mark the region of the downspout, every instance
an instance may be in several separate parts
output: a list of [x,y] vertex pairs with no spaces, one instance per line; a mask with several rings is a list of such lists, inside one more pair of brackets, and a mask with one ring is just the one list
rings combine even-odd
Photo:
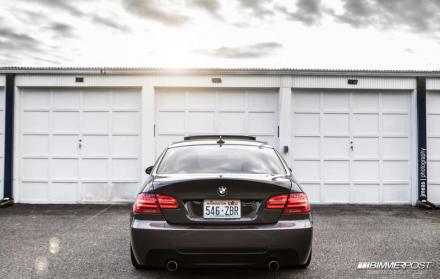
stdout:
[[5,113],[4,154],[4,198],[0,202],[0,206],[10,205],[14,203],[13,196],[13,157],[14,123],[14,111],[15,73],[7,73],[6,76],[5,99]]
[[426,77],[416,77],[417,85],[417,139],[418,147],[417,151],[418,155],[418,200],[416,206],[429,209],[434,209],[438,208],[432,203],[428,201],[428,190],[427,159],[427,139],[426,116]]

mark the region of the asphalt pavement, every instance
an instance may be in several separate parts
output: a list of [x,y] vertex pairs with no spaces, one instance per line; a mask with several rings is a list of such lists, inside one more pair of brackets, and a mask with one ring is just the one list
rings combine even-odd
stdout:
[[[129,250],[129,205],[31,205],[19,204],[6,208],[0,208],[0,278],[241,278],[440,278],[440,210],[429,211],[407,206],[313,206],[314,223],[313,257],[310,267],[305,270],[290,268],[274,273],[269,272],[264,269],[205,269],[201,270],[187,269],[171,273],[163,269],[137,270],[131,266]],[[380,270],[358,269],[359,262],[418,262],[432,262],[426,270]]]

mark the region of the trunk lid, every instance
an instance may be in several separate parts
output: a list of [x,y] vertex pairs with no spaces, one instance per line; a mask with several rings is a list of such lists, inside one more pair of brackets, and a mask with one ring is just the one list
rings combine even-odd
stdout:
[[[276,176],[256,174],[242,175],[244,174],[227,174],[223,175],[215,174],[203,174],[197,175],[180,174],[178,175],[171,175],[157,176],[154,178],[153,187],[156,194],[170,195],[177,199],[179,203],[179,209],[162,209],[161,211],[168,223],[175,224],[269,224],[277,222],[281,214],[282,209],[265,209],[265,202],[270,196],[275,195],[288,194],[291,189],[291,184],[290,177],[285,176]],[[203,204],[204,200],[240,200],[241,206],[241,218],[233,219],[204,219],[203,214]],[[227,194],[224,196],[220,196],[217,191],[220,186],[227,187]]]

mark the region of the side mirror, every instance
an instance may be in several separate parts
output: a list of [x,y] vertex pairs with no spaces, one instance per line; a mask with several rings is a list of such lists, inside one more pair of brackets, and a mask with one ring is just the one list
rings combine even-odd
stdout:
[[146,174],[151,174],[152,171],[154,166],[150,166],[146,168],[145,171]]

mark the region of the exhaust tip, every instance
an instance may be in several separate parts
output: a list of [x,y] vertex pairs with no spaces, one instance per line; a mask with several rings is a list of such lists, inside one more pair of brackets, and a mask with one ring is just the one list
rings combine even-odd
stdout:
[[178,262],[174,260],[169,260],[168,262],[167,260],[166,266],[167,270],[171,272],[176,271],[178,268]]
[[279,270],[280,266],[279,262],[276,260],[271,260],[270,262],[269,260],[268,266],[268,270],[272,272],[275,272]]

